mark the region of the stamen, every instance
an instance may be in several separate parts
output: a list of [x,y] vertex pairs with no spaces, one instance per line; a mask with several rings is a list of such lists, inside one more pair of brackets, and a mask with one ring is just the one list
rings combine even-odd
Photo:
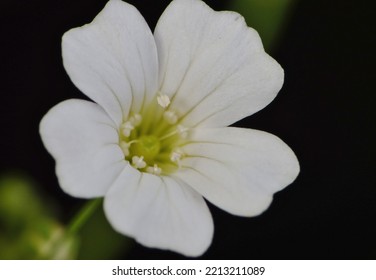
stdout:
[[146,162],[145,164],[144,158],[143,156],[139,157],[137,156],[133,156],[132,159],[132,164],[135,168],[140,169],[145,168],[146,166]]
[[178,120],[178,117],[174,111],[173,111],[168,110],[164,112],[163,117],[165,121],[171,125],[175,124]]
[[187,138],[188,134],[188,131],[189,129],[181,125],[178,125],[177,128],[178,134],[179,132],[180,137],[185,138],[183,139]]
[[168,138],[177,134],[179,132],[176,130],[173,131],[159,138],[160,141],[164,140]]
[[170,100],[168,96],[164,94],[159,94],[157,97],[157,101],[159,105],[163,108],[167,108],[170,103]]
[[155,175],[160,175],[162,171],[163,170],[156,165],[158,164],[154,164],[153,168],[152,166],[148,166],[146,169],[147,172]]
[[187,128],[181,125],[178,125],[176,128],[176,130],[174,130],[167,134],[159,138],[160,141],[162,141],[177,134],[179,134],[181,138],[186,138],[188,135],[189,128]]
[[129,143],[124,142],[126,141],[121,141],[120,144],[120,148],[121,148],[123,152],[125,157],[129,156],[129,148],[131,144]]
[[170,158],[170,160],[178,165],[179,169],[181,166],[181,159],[183,158],[184,154],[184,152],[180,149],[176,149],[171,153]]
[[129,137],[131,133],[131,132],[134,128],[134,127],[130,121],[128,121],[126,122],[121,125],[121,129],[123,134],[125,137]]
[[141,124],[142,120],[142,116],[140,114],[136,114],[130,118],[129,121],[134,127],[135,127]]

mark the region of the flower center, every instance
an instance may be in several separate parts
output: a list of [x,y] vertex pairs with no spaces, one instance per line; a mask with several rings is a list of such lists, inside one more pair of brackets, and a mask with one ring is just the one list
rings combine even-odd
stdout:
[[181,146],[185,143],[190,129],[181,126],[178,113],[168,108],[170,104],[170,100],[168,96],[159,94],[155,99],[148,107],[139,113],[131,114],[121,125],[119,129],[119,145],[123,151],[125,160],[129,161],[133,166],[143,172],[159,175],[170,174],[178,169],[184,156]]
[[159,154],[161,146],[159,139],[156,136],[152,135],[145,135],[140,137],[139,137],[137,142],[133,143],[135,144],[130,147],[130,152],[133,154],[137,155],[141,155],[143,156],[145,161],[150,162],[152,162],[157,155]]

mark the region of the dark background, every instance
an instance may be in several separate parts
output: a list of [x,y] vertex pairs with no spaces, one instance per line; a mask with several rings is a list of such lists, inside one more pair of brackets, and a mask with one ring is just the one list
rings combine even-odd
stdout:
[[[279,136],[294,150],[301,164],[301,173],[294,183],[276,195],[271,207],[261,216],[253,218],[235,217],[210,205],[215,223],[215,233],[212,245],[202,258],[217,259],[376,259],[376,243],[375,116],[375,24],[371,1],[298,1],[293,9],[285,32],[271,54],[285,69],[286,77],[284,86],[277,98],[265,109],[234,125],[264,130]],[[107,1],[81,0],[70,1],[30,0],[11,1],[2,2],[0,20],[1,42],[0,46],[1,70],[0,96],[1,104],[0,172],[18,170],[32,177],[42,186],[39,190],[60,203],[60,217],[63,222],[68,221],[84,201],[65,195],[58,186],[54,170],[54,162],[42,145],[38,132],[39,121],[50,108],[59,102],[69,98],[85,98],[70,81],[62,66],[60,43],[62,34],[69,29],[90,22],[103,7]],[[129,1],[139,9],[152,28],[169,1]],[[175,259],[183,256],[168,251],[152,250],[136,244],[129,254],[118,258],[155,259],[164,258]],[[226,8],[227,2],[211,0],[205,2],[218,11]]]

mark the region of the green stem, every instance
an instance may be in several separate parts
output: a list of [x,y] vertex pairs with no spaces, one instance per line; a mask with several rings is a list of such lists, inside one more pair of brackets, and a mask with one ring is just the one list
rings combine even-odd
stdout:
[[71,221],[68,226],[68,232],[71,234],[76,234],[81,228],[89,218],[90,218],[97,208],[101,203],[102,199],[100,198],[98,199],[94,199],[87,202],[79,212],[75,215]]

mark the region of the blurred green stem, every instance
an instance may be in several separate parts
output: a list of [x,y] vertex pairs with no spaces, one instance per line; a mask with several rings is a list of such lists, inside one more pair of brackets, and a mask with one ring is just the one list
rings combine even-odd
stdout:
[[71,221],[68,226],[68,232],[71,234],[76,234],[86,222],[94,213],[95,211],[101,203],[102,199],[98,198],[100,199],[95,199],[88,201],[80,211],[75,215]]

